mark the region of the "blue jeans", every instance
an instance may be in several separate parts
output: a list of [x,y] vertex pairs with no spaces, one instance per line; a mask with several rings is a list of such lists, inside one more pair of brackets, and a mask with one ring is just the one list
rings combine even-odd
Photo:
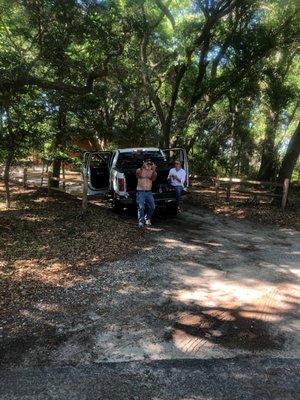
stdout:
[[182,194],[184,189],[181,185],[175,186],[172,185],[171,187],[175,190],[176,199],[176,203],[177,207],[181,207],[182,203]]
[[[150,220],[152,216],[155,209],[155,204],[153,195],[151,191],[137,191],[136,195],[136,199],[138,210],[138,220],[139,224],[145,224],[145,219]],[[148,207],[147,213],[145,216],[145,203]]]

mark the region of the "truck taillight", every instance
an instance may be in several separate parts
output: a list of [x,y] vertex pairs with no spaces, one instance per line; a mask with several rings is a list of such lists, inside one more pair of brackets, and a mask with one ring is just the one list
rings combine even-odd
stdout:
[[125,191],[125,179],[123,178],[118,178],[118,187],[119,191]]

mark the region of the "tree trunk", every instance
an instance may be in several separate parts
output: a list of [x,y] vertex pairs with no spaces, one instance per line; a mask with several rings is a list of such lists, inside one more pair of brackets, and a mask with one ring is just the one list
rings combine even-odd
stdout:
[[279,173],[279,182],[283,182],[285,178],[291,179],[292,174],[298,160],[300,152],[300,122],[299,122],[297,127],[292,136],[289,143],[287,150],[283,159]]
[[236,150],[238,147],[237,141],[238,141],[237,129],[237,125],[238,109],[236,101],[234,98],[228,97],[229,102],[230,122],[230,137],[232,141],[231,152],[229,160],[229,175],[231,179],[234,175],[234,173],[235,167],[237,163],[239,155],[238,152],[236,155]]
[[[57,151],[64,148],[65,142],[66,116],[66,112],[64,107],[60,105],[58,115],[58,131],[56,136],[55,145],[55,151]],[[58,178],[60,177],[60,174],[62,162],[60,157],[58,156],[57,155],[53,161],[53,177]],[[52,182],[52,186],[55,187],[59,187],[59,182],[60,181],[56,180]]]
[[170,146],[170,138],[171,124],[166,123],[164,124],[163,124],[161,128],[161,132],[160,147],[163,148],[169,148]]
[[11,152],[9,151],[5,164],[4,176],[4,180],[6,195],[6,207],[9,208],[10,208],[11,204],[10,185],[9,181],[10,175],[10,169],[13,159],[13,152]]
[[6,114],[7,118],[8,140],[7,147],[8,145],[8,151],[6,160],[5,165],[4,176],[4,180],[6,195],[6,208],[10,208],[11,204],[10,185],[9,181],[10,179],[10,169],[14,156],[14,146],[13,129],[12,122],[9,105],[9,100],[5,107]]
[[249,175],[250,167],[250,160],[248,156],[249,155],[244,155],[241,160],[241,166],[240,170],[241,174],[247,176]]
[[[60,158],[55,158],[53,161],[53,174],[52,176],[56,178],[59,178],[60,176],[61,167],[62,163]],[[52,187],[59,187],[59,181],[57,180],[53,180],[51,184]]]
[[269,109],[267,117],[266,136],[263,145],[262,155],[260,169],[258,175],[258,179],[264,181],[269,181],[275,178],[276,170],[276,158],[275,140],[276,132],[278,124],[278,114]]

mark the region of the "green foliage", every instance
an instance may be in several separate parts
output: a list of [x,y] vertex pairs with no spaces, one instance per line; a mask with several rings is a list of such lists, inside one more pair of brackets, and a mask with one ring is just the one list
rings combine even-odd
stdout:
[[[172,0],[168,1],[138,0],[99,1],[95,0],[64,0],[10,1],[0,0],[0,92],[1,96],[0,157],[2,162],[7,156],[9,148],[13,148],[15,158],[25,157],[32,149],[38,150],[44,159],[66,159],[74,143],[84,139],[97,140],[107,147],[170,144],[186,146],[191,153],[192,169],[204,175],[230,174],[251,176],[258,171],[262,156],[265,151],[268,126],[267,116],[270,112],[278,116],[272,132],[273,148],[278,163],[281,159],[299,115],[300,72],[299,61],[299,17],[296,0],[214,1]],[[10,111],[13,130],[9,135],[7,123],[7,106]]]

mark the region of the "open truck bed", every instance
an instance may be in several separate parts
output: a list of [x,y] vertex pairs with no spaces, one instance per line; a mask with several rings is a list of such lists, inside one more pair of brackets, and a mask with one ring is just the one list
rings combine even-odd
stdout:
[[[130,148],[128,149],[119,149],[112,152],[105,152],[85,153],[83,173],[88,175],[88,195],[94,195],[108,193],[112,196],[113,202],[116,208],[131,204],[135,204],[136,200],[136,189],[137,183],[136,170],[141,167],[145,159],[150,159],[157,165],[157,178],[153,183],[152,189],[155,201],[159,205],[165,205],[175,210],[175,193],[169,185],[167,179],[170,170],[174,165],[175,159],[180,159],[188,176],[188,164],[185,150],[180,148],[174,149],[163,150],[156,148],[144,148],[142,149]],[[189,185],[187,181],[185,186]]]

